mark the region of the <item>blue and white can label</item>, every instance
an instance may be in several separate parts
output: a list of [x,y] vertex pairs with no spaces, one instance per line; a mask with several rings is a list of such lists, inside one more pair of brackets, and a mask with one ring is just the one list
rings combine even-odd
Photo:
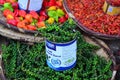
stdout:
[[48,66],[57,71],[62,71],[67,70],[74,67],[76,63],[76,59],[77,45],[77,40],[76,39],[69,42],[65,43],[55,43],[48,40],[46,40],[46,48],[47,62]]
[[43,0],[18,0],[18,2],[20,9],[26,10],[31,11],[29,10],[39,11],[40,10],[42,6]]

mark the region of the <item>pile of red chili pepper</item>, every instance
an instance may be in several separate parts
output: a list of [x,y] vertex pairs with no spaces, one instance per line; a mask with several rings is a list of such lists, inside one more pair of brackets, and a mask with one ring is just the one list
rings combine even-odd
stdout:
[[[91,30],[97,32],[104,34],[113,35],[119,35],[120,33],[120,15],[114,16],[109,15],[105,13],[104,13],[102,8],[104,4],[105,0],[65,0],[67,1],[67,5],[73,14],[79,22],[83,24],[83,27],[86,27]],[[116,0],[118,1],[120,0]]]
[[58,23],[62,24],[63,23],[68,19],[68,16],[65,11],[62,4],[62,0],[43,0],[42,10],[41,8],[40,12],[33,11],[33,10],[28,12],[24,10],[20,10],[19,7],[18,0],[0,0],[0,5],[4,6],[1,9],[5,18],[6,18],[6,22],[16,27],[21,28],[28,30],[37,30],[39,28],[44,28],[46,27],[45,22],[49,24]]

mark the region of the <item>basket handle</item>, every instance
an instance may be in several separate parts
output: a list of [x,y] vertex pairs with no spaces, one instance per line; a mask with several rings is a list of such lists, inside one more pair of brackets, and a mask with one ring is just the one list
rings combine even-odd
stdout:
[[2,65],[2,52],[0,50],[0,79],[2,80],[6,80],[6,79],[3,72]]

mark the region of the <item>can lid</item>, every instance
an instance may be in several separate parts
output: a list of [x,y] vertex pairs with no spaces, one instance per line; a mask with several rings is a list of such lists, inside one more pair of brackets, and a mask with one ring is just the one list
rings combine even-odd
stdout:
[[120,6],[120,0],[106,0],[110,5],[118,7]]

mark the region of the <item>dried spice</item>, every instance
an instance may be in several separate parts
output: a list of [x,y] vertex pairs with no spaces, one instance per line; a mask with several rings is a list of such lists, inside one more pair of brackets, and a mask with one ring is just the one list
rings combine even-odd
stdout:
[[71,0],[66,0],[67,2],[67,4],[69,8],[72,12],[73,14],[79,22],[83,24],[84,27],[86,27],[91,30],[97,32],[104,34],[113,35],[119,35],[120,33],[120,15],[114,16],[109,15],[105,13],[104,12],[102,8],[104,4],[105,0],[73,0],[75,1]]

